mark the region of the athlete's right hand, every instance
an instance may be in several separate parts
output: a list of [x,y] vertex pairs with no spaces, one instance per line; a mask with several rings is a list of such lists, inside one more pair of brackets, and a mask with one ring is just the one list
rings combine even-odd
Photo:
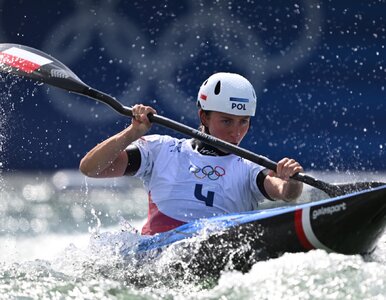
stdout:
[[132,127],[142,133],[141,136],[145,134],[150,129],[152,125],[147,116],[149,113],[153,114],[157,114],[156,110],[149,106],[145,106],[141,104],[137,104],[132,107],[132,115],[133,113],[132,121]]

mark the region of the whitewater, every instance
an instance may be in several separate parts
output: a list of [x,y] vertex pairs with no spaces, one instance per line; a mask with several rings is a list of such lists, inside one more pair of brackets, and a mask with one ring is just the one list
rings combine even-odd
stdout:
[[[147,203],[146,195],[139,182],[131,178],[123,178],[107,180],[87,179],[74,170],[64,170],[49,174],[31,173],[1,174],[0,205],[0,299],[234,299],[386,299],[386,233],[382,237],[374,253],[367,257],[345,255],[316,250],[305,253],[286,253],[279,258],[255,263],[250,271],[246,273],[225,270],[218,278],[197,278],[190,274],[188,268],[176,271],[174,266],[182,258],[177,247],[165,251],[157,261],[141,264],[134,260],[123,260],[116,248],[130,246],[142,238],[138,233],[145,220]],[[359,178],[386,180],[382,174],[357,174]],[[316,175],[328,181],[342,180],[342,176]],[[300,202],[308,201],[313,190],[307,187]],[[273,203],[264,203],[262,207],[267,207]]]

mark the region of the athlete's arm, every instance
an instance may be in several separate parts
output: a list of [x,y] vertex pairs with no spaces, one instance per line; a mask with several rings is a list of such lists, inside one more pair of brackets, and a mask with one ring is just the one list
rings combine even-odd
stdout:
[[136,174],[139,169],[141,165],[141,155],[140,151],[138,147],[134,145],[130,145],[126,150],[127,158],[127,163],[126,168],[124,174],[127,175],[132,176]]
[[132,109],[133,115],[132,124],[127,128],[99,144],[86,154],[80,163],[80,171],[84,174],[90,177],[115,177],[124,175],[129,164],[138,164],[138,162],[130,161],[128,154],[125,150],[130,144],[144,135],[150,129],[151,124],[147,117],[148,113],[156,114],[155,110],[149,106],[135,105]]
[[289,178],[296,173],[303,172],[303,168],[299,163],[292,159],[284,158],[277,163],[277,172],[269,171],[264,180],[264,189],[271,199],[278,200],[283,200],[289,202],[294,201],[301,195],[303,188],[303,183]]
[[269,200],[274,201],[276,200],[270,197],[265,189],[265,179],[268,175],[271,172],[267,169],[263,169],[263,170],[259,172],[256,178],[256,182],[257,186],[264,197]]

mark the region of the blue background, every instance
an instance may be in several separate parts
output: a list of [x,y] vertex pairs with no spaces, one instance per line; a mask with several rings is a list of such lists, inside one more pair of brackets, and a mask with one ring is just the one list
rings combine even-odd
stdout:
[[[275,160],[285,156],[297,158],[307,170],[386,170],[385,151],[386,146],[385,87],[386,68],[385,59],[386,50],[385,1],[189,1],[96,1],[2,0],[0,4],[0,42],[24,44],[47,52],[67,65],[87,84],[114,96],[126,105],[142,102],[154,106],[160,114],[196,128],[198,123],[195,101],[199,86],[212,73],[220,71],[238,72],[247,77],[254,85],[258,96],[258,108],[251,130],[241,146]],[[81,157],[97,143],[123,129],[131,121],[108,108],[91,100],[55,88],[1,75],[0,140],[1,149],[0,160],[3,170],[51,170],[65,168],[77,168]],[[164,128],[153,126],[152,133],[180,135]]]

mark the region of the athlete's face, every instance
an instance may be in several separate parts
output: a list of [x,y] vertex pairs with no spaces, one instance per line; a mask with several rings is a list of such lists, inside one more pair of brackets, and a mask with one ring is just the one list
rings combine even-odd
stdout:
[[207,127],[211,135],[218,138],[238,146],[246,134],[249,128],[250,120],[250,116],[238,116],[220,112],[215,112],[213,111],[206,115],[201,109],[200,112],[200,117],[203,125]]

